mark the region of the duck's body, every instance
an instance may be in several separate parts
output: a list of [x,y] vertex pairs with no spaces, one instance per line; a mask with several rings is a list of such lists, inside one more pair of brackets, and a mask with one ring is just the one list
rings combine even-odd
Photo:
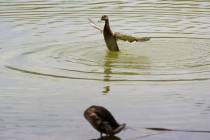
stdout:
[[102,20],[105,20],[105,23],[103,31],[104,39],[107,46],[110,51],[119,51],[119,46],[118,48],[117,40],[112,31],[110,27],[108,18],[103,18],[102,16]]
[[92,26],[98,30],[103,33],[104,38],[107,48],[111,51],[119,51],[119,46],[118,48],[117,40],[119,40],[131,42],[141,42],[150,40],[150,38],[148,37],[137,37],[130,35],[120,33],[116,32],[112,32],[112,31],[109,24],[109,20],[107,15],[103,15],[101,18],[101,20],[105,21],[105,24],[103,29],[95,24],[90,18],[89,20]]
[[103,133],[107,135],[114,135],[118,133],[123,129],[125,128],[126,124],[118,124],[117,122],[112,115],[108,110],[101,106],[97,106],[93,105],[94,106],[89,107],[84,113],[85,118],[89,121],[94,128],[101,133],[101,137]]

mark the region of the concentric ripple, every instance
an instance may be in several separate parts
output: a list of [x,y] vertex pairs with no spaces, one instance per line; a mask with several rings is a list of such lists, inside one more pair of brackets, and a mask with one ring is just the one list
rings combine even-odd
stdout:
[[165,38],[157,39],[153,38],[150,42],[142,43],[134,43],[132,44],[121,42],[120,43],[121,52],[110,52],[106,50],[105,45],[103,41],[93,42],[89,42],[71,43],[72,46],[64,45],[54,45],[42,48],[21,50],[20,54],[10,59],[8,63],[4,66],[8,69],[30,74],[58,78],[90,80],[109,81],[187,81],[208,80],[210,73],[210,48],[209,50],[210,42],[205,39]]

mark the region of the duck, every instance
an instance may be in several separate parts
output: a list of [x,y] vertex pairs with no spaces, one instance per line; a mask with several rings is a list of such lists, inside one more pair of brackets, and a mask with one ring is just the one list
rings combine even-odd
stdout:
[[141,42],[150,40],[150,37],[137,37],[130,35],[125,34],[117,32],[113,32],[111,29],[108,16],[107,15],[103,15],[100,20],[105,22],[104,27],[103,29],[95,24],[89,17],[88,19],[91,25],[92,26],[98,30],[102,33],[103,33],[104,38],[106,45],[108,49],[108,50],[118,52],[120,50],[117,43],[118,40],[127,41],[131,43],[134,42]]
[[107,136],[113,136],[118,133],[125,129],[126,125],[125,123],[121,124],[118,123],[113,116],[105,107],[94,105],[93,105],[89,107],[84,111],[84,116],[89,123],[100,133],[101,138],[102,137],[104,133]]
[[119,51],[119,48],[117,43],[117,39],[113,32],[112,31],[110,27],[109,22],[108,16],[105,15],[101,17],[101,21],[105,21],[104,27],[103,30],[103,34],[104,38],[107,48],[111,51]]

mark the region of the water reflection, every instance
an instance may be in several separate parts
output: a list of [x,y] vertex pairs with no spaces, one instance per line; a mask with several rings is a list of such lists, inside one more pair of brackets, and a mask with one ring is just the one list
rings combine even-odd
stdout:
[[114,136],[104,136],[106,137],[101,137],[97,139],[91,139],[94,140],[122,140],[118,137]]
[[[105,94],[109,93],[111,91],[111,87],[110,82],[113,81],[122,81],[129,80],[129,78],[137,76],[137,77],[149,74],[148,69],[150,69],[150,62],[149,58],[145,56],[141,56],[141,54],[136,54],[130,53],[132,54],[120,52],[115,52],[107,51],[105,56],[104,59],[104,66],[103,64],[104,70],[104,75],[103,80],[106,84],[102,92]],[[127,79],[123,78],[125,77],[130,77]],[[146,71],[144,70],[147,69]]]
[[110,86],[105,86],[103,91],[102,91],[105,96],[108,92],[109,94],[110,88]]
[[105,82],[109,82],[111,78],[112,70],[112,66],[115,61],[116,63],[116,61],[119,57],[119,52],[115,52],[107,51],[105,58],[104,67],[104,80]]
[[[104,82],[109,82],[111,80],[112,68],[113,61],[118,59],[119,55],[119,52],[115,52],[107,51],[105,56],[104,63]],[[110,91],[110,87],[109,83],[106,84],[109,84],[105,86],[103,92],[102,90],[103,94],[107,95],[105,94],[108,94]]]

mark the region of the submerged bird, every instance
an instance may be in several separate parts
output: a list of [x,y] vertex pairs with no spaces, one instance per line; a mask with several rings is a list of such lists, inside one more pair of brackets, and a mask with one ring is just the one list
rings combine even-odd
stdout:
[[90,22],[93,27],[101,31],[102,32],[103,32],[104,39],[106,43],[107,48],[111,51],[119,51],[119,48],[117,42],[118,38],[120,40],[131,42],[137,41],[135,42],[142,41],[147,41],[151,39],[148,37],[135,37],[130,35],[124,34],[122,34],[118,32],[112,32],[111,28],[110,27],[109,20],[107,15],[103,15],[101,18],[101,21],[105,21],[105,24],[103,29],[95,24],[90,18],[89,20]]
[[125,128],[126,124],[119,124],[115,119],[111,113],[105,108],[101,106],[98,106],[94,105],[85,110],[84,115],[84,116],[96,130],[100,132],[102,138],[103,133],[109,136],[112,136],[118,133]]

